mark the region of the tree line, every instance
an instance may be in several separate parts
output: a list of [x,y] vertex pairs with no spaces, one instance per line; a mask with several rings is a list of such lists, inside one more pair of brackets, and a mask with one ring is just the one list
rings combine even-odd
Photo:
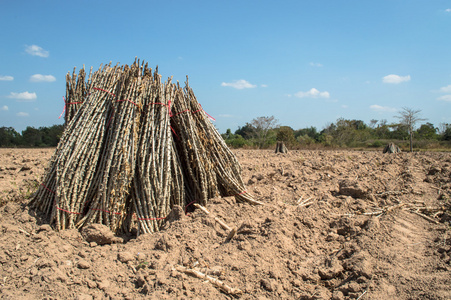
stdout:
[[[354,148],[371,147],[375,148],[382,147],[391,142],[397,143],[401,148],[408,149],[419,148],[423,149],[434,148],[451,148],[451,124],[442,123],[437,127],[429,122],[417,126],[419,122],[427,120],[419,117],[421,111],[408,108],[403,108],[396,117],[400,122],[389,124],[386,119],[378,120],[371,120],[368,125],[364,121],[339,118],[333,123],[329,123],[320,131],[313,126],[295,130],[288,126],[280,125],[277,119],[273,116],[266,116],[258,117],[238,128],[233,134],[230,128],[222,136],[229,147],[237,148],[256,148],[263,149],[272,147],[279,141],[284,142],[287,147],[292,149],[301,148],[334,147],[343,147]],[[64,125],[52,125],[54,126],[34,128],[29,126],[19,134],[13,127],[0,127],[0,147],[56,147],[64,130]]]
[[341,118],[327,125],[320,131],[313,126],[295,130],[288,126],[280,125],[274,116],[265,116],[256,118],[237,129],[233,134],[229,128],[222,136],[229,146],[235,148],[258,148],[262,149],[272,147],[279,141],[284,142],[288,148],[294,149],[299,148],[334,147],[361,148],[377,148],[385,146],[390,142],[394,142],[404,149],[413,151],[413,148],[429,149],[434,148],[451,148],[451,124],[443,123],[437,127],[429,122],[417,126],[419,122],[427,120],[419,117],[420,111],[407,108],[403,108],[396,117],[400,122],[389,124],[386,119],[378,120],[372,120],[367,124],[361,120],[352,120]]
[[24,130],[20,133],[11,127],[0,127],[0,147],[56,147],[60,139],[64,129],[64,125],[54,125],[49,127],[42,127],[36,128],[29,126]]

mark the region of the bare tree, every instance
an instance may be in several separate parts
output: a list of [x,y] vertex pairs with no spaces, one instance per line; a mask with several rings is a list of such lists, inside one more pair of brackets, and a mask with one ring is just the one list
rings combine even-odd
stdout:
[[394,117],[400,119],[400,124],[406,126],[409,134],[410,144],[410,152],[414,151],[413,150],[413,134],[415,129],[415,125],[419,122],[427,119],[420,118],[418,114],[422,111],[420,110],[415,110],[407,107],[403,107],[401,111],[399,111],[397,116]]
[[370,121],[370,125],[369,125],[371,129],[375,129],[378,122],[379,121],[375,119],[371,119]]
[[255,128],[255,131],[256,139],[259,145],[259,148],[263,148],[267,141],[269,130],[274,128],[278,126],[277,125],[278,120],[273,116],[268,117],[266,116],[261,116],[263,117],[258,117],[254,119],[251,121],[251,125]]

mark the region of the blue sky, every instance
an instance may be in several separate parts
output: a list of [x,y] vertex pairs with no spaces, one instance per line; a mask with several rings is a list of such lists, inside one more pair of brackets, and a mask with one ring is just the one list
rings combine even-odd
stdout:
[[250,0],[232,1],[55,1],[0,1],[0,126],[11,126],[21,132],[27,125],[37,127],[63,123],[63,119],[58,119],[64,107],[65,75],[75,67],[98,67],[103,63],[131,64],[136,56],[159,69],[164,78],[171,76],[183,83],[188,74],[191,87],[205,110],[216,119],[215,124],[221,133],[230,127],[233,131],[259,116],[275,116],[281,124],[297,129],[314,126],[319,130],[339,118],[363,120],[367,124],[373,119],[394,122],[397,111],[403,107],[422,110],[421,116],[437,126],[441,123],[451,123],[451,1],[400,0],[356,1],[349,0],[281,1]]

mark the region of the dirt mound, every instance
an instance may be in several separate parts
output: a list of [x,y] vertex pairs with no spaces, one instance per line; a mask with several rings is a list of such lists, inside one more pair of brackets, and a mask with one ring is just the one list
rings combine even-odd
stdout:
[[[0,244],[0,293],[4,299],[105,299],[190,299],[231,299],[230,293],[242,299],[369,299],[449,299],[451,295],[450,237],[451,154],[437,153],[405,153],[390,155],[374,152],[330,151],[291,151],[287,154],[276,154],[271,151],[236,150],[235,154],[243,167],[243,178],[248,184],[248,190],[267,205],[255,206],[236,202],[233,197],[211,199],[207,208],[210,214],[197,210],[185,216],[185,208],[175,208],[162,232],[141,235],[136,238],[132,236],[115,237],[103,228],[93,228],[95,240],[86,240],[87,233],[74,230],[55,231],[26,207],[25,195],[18,193],[11,199],[1,199],[5,204],[0,209]],[[28,155],[30,160],[45,159],[39,150],[28,150],[22,154],[9,150],[12,154],[5,156],[5,150],[0,150],[3,166],[15,166],[20,171],[20,155]],[[2,191],[12,188],[5,183],[16,178],[18,173],[4,173]],[[236,229],[236,236],[226,242],[229,233],[215,218]],[[32,173],[37,176],[44,172],[30,164]],[[22,189],[24,182],[20,181],[15,191]],[[47,160],[54,151],[48,151]]]

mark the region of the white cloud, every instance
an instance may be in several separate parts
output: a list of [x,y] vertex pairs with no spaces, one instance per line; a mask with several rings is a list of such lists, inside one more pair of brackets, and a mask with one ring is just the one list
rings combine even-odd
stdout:
[[393,74],[391,74],[384,77],[383,78],[383,82],[385,83],[398,84],[402,82],[405,82],[410,81],[411,78],[410,75],[405,76],[401,76]]
[[447,85],[449,86],[441,87],[439,91],[440,92],[447,93],[451,93],[451,85]]
[[37,97],[36,93],[30,93],[27,91],[25,92],[19,93],[11,92],[9,98],[18,99],[16,100],[25,101],[32,101],[36,99]]
[[8,106],[4,105],[6,106],[0,107],[0,110],[7,111],[9,110]]
[[390,107],[377,105],[372,105],[371,104],[370,109],[377,112],[396,112],[397,110],[398,109]]
[[26,47],[25,51],[29,54],[33,56],[48,57],[49,55],[49,51],[45,50],[41,47],[36,45],[32,45],[30,46],[26,46]]
[[255,85],[254,85],[245,80],[241,79],[242,80],[236,80],[232,82],[228,83],[224,82],[221,83],[221,86],[227,87],[231,87],[237,89],[255,88],[257,86]]
[[0,76],[0,81],[13,81],[14,79],[14,77],[10,76]]
[[322,67],[324,66],[320,63],[318,63],[310,62],[309,65],[315,67]]
[[299,98],[329,98],[330,96],[329,92],[326,91],[322,92],[321,92],[315,88],[313,88],[306,92],[303,92],[301,91],[293,95]]
[[348,107],[348,105],[341,105],[342,108],[347,109]]
[[444,10],[446,11],[444,12],[451,12],[451,9],[449,8]]
[[18,112],[16,115],[19,117],[28,117],[29,115],[29,113],[23,112]]
[[438,97],[437,100],[442,101],[451,102],[451,95],[445,95]]
[[261,84],[261,87],[265,88],[269,86],[265,84]]
[[31,82],[52,82],[56,81],[56,78],[54,76],[50,75],[35,74],[31,76],[30,79]]

